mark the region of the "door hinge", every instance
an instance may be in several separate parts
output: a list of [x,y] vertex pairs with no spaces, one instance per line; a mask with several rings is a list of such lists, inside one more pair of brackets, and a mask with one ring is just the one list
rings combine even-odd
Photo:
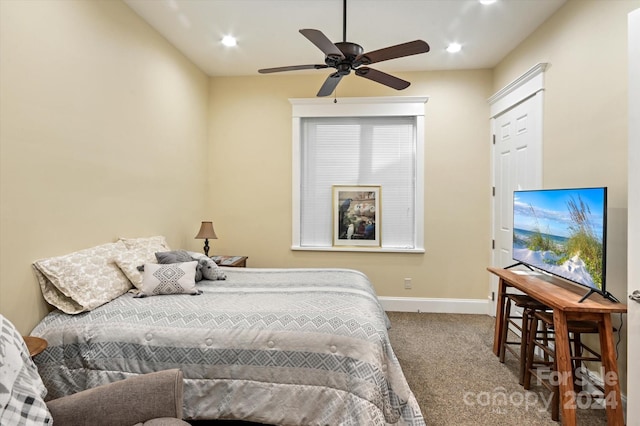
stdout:
[[490,296],[490,300],[493,301],[495,301],[495,292],[492,291]]
[[492,242],[492,249],[495,249],[495,239],[493,239]]
[[494,185],[492,188],[492,196],[494,196],[495,198],[496,189]]
[[494,133],[492,136],[492,144],[495,145],[496,141],[496,137]]

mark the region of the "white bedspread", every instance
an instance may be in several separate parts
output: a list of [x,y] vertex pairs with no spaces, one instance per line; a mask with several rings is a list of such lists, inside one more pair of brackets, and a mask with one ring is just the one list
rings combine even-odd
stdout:
[[342,269],[277,269],[225,268],[227,281],[200,282],[201,295],[173,295],[139,298],[126,294],[90,312],[72,316],[57,311],[49,314],[31,333],[47,339],[49,347],[35,359],[51,399],[133,375],[171,368],[181,368],[185,378],[185,416],[190,419],[237,419],[279,425],[342,425],[425,424],[420,410],[391,347],[387,332],[388,320],[367,277],[360,272]]

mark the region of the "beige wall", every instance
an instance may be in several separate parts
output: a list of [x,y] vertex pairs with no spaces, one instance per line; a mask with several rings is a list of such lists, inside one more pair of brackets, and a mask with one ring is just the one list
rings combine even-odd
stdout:
[[113,1],[2,1],[0,7],[0,310],[26,335],[47,310],[30,265],[34,260],[63,254],[115,240],[119,236],[166,235],[172,247],[199,246],[192,238],[206,214],[205,205],[208,192],[206,179],[208,78],[122,3]]
[[[627,14],[640,6],[640,1],[570,0],[529,38],[504,59],[494,71],[494,90],[498,90],[537,63],[546,61],[551,65],[545,73],[543,153],[543,183],[545,188],[580,186],[608,186],[608,230],[607,289],[626,304],[627,278],[627,84]],[[622,328],[622,341],[618,348],[620,372],[626,385],[626,328]],[[619,324],[617,316],[613,323]]]
[[[249,265],[255,267],[346,267],[361,270],[370,277],[379,295],[440,298],[485,299],[488,293],[488,277],[485,269],[489,262],[490,220],[489,164],[490,158],[488,107],[486,100],[491,94],[492,73],[488,70],[396,74],[413,82],[408,89],[398,92],[353,75],[344,78],[338,88],[338,103],[342,97],[381,96],[430,96],[426,106],[425,161],[425,249],[425,254],[303,252],[291,250],[291,232],[292,127],[290,98],[314,97],[327,74],[321,71],[309,74],[290,74],[212,79],[210,91],[210,130],[211,152],[209,176],[215,195],[209,206],[214,218],[219,239],[215,243],[215,252],[249,255]],[[413,278],[413,290],[405,290],[402,283],[405,277]]]
[[[213,252],[249,255],[249,266],[331,266],[357,268],[368,274],[381,296],[482,299],[487,296],[490,228],[490,154],[487,98],[538,62],[547,62],[544,127],[544,186],[607,185],[610,189],[609,286],[621,298],[626,284],[626,12],[638,7],[639,1],[571,0],[494,70],[397,74],[413,82],[409,89],[399,93],[352,75],[342,81],[338,90],[339,97],[413,95],[430,96],[426,109],[425,254],[291,252],[291,108],[287,98],[314,97],[325,76],[324,72],[208,79],[120,1],[0,1],[0,290],[0,310],[26,334],[47,311],[30,266],[35,259],[59,255],[126,236],[167,235],[171,246],[198,249],[201,243],[192,239],[200,220],[213,219],[219,239],[212,242]],[[413,290],[403,290],[403,278],[413,277]]]

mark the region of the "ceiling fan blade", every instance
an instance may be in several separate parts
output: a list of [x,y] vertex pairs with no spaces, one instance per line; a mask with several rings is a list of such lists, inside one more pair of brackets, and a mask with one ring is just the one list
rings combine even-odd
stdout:
[[363,53],[356,58],[354,62],[366,65],[392,59],[429,52],[430,48],[429,46],[424,40],[417,40],[413,41],[388,47],[370,52]]
[[398,90],[406,89],[411,83],[391,75],[378,70],[366,67],[362,67],[355,70],[356,75],[363,77],[382,84]]
[[287,71],[303,70],[312,69],[319,69],[328,68],[328,66],[324,64],[310,64],[308,65],[301,65],[291,66],[277,67],[271,68],[259,69],[258,72],[263,74]]
[[340,57],[338,58],[343,58],[344,56],[340,49],[324,35],[321,31],[313,29],[301,29],[298,31],[321,50],[328,56],[330,55]]
[[328,96],[332,94],[335,89],[342,78],[344,76],[336,72],[337,73],[330,74],[327,78],[317,94],[318,97]]

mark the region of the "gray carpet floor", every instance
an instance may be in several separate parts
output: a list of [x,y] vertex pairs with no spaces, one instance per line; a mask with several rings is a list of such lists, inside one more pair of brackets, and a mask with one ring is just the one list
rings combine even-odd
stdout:
[[[518,382],[519,361],[508,353],[503,365],[492,352],[494,325],[494,318],[484,315],[472,315],[388,312],[393,327],[389,331],[392,345],[402,367],[408,382],[418,401],[427,424],[440,426],[453,425],[556,425],[560,424],[551,420],[550,411],[544,404],[550,404],[550,393],[539,384],[526,392]],[[606,414],[604,409],[578,409],[576,415],[580,426],[606,425]]]

